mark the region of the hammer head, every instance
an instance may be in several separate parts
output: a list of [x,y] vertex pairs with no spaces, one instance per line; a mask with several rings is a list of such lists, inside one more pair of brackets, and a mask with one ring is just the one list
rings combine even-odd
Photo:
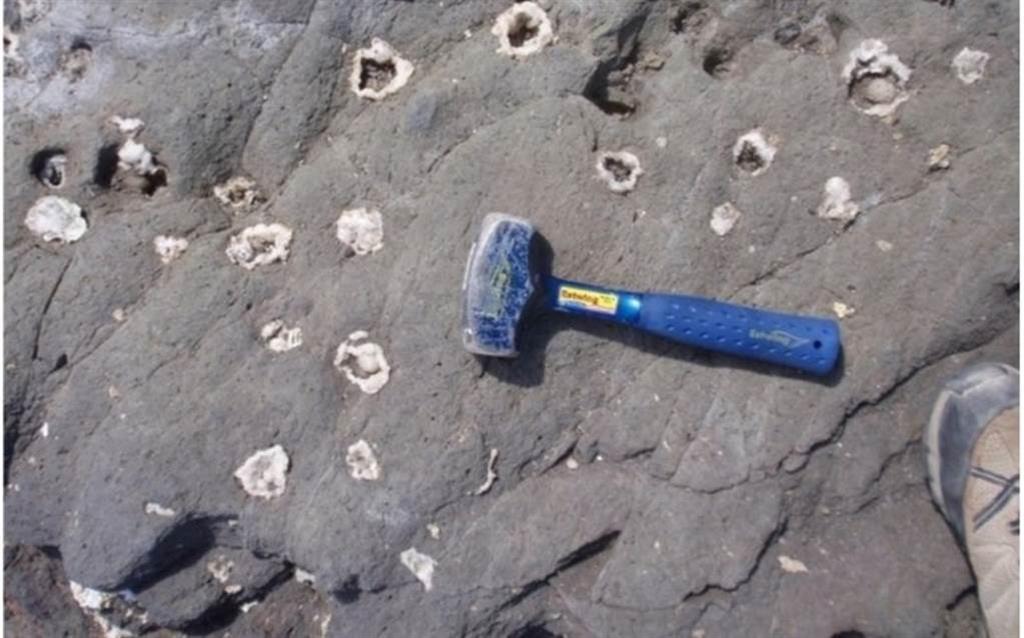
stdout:
[[513,357],[518,354],[517,346],[519,329],[537,290],[536,277],[531,264],[535,231],[533,225],[523,219],[500,213],[491,213],[484,218],[481,231],[469,254],[463,281],[463,313],[462,334],[465,348],[471,352],[485,356]]

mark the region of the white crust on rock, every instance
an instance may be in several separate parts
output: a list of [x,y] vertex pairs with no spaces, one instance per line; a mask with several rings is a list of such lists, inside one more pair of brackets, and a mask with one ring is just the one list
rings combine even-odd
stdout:
[[710,221],[710,226],[713,232],[719,236],[723,236],[729,233],[742,216],[742,212],[731,203],[727,202],[713,209]]
[[277,319],[264,324],[260,332],[260,338],[269,350],[279,353],[289,351],[302,345],[303,341],[301,328],[297,327],[288,329],[283,320]]
[[381,213],[377,210],[368,210],[364,207],[342,211],[336,223],[336,235],[339,241],[350,249],[357,255],[366,255],[377,251],[383,248],[383,230]]
[[863,113],[874,116],[885,117],[892,115],[901,104],[909,99],[910,93],[906,90],[911,74],[911,69],[901,62],[898,56],[889,52],[886,44],[880,40],[870,39],[863,41],[850,52],[849,59],[842,72],[842,77],[849,91],[851,104]]
[[155,253],[160,257],[162,264],[168,264],[182,255],[190,243],[184,237],[174,237],[159,235],[153,241]]
[[162,170],[156,162],[154,155],[141,143],[134,140],[134,138],[129,138],[118,148],[118,167],[123,170],[131,170],[142,176],[147,176]]
[[74,599],[79,606],[85,610],[98,610],[105,606],[112,597],[109,593],[86,587],[85,587],[74,581],[70,581],[69,585]]
[[231,237],[225,253],[230,261],[248,270],[252,270],[258,266],[268,265],[278,261],[286,261],[289,254],[289,245],[292,238],[292,229],[278,223],[264,224],[260,223],[246,228],[239,234]]
[[226,208],[236,213],[243,212],[250,210],[260,203],[266,200],[253,180],[244,176],[236,176],[229,179],[224,183],[214,186],[213,191],[214,197]]
[[381,472],[379,463],[372,448],[366,441],[361,439],[347,448],[346,462],[349,468],[349,472],[353,479],[362,481],[367,480],[374,481],[379,479]]
[[544,10],[533,1],[518,2],[497,17],[490,32],[499,38],[499,47],[496,52],[518,59],[537,53],[554,41],[554,34],[551,22]]
[[615,152],[603,151],[598,154],[596,169],[599,176],[613,192],[622,194],[630,192],[636,187],[638,179],[643,173],[637,156],[627,151],[619,151]]
[[943,143],[929,150],[929,153],[927,162],[929,171],[935,171],[948,169],[951,165],[951,149],[950,145]]
[[104,614],[110,607],[116,595],[83,586],[74,581],[69,581],[70,589],[74,599],[79,606],[92,620],[99,628],[105,638],[131,638],[134,634],[112,623]]
[[844,319],[849,316],[851,316],[856,313],[855,308],[840,301],[832,302],[832,309],[834,314],[840,319]]
[[162,517],[173,517],[177,513],[171,508],[165,507],[158,503],[154,502],[149,502],[145,504],[144,510],[147,515],[152,515]]
[[400,554],[401,561],[416,577],[424,586],[425,591],[430,591],[434,585],[432,583],[433,579],[434,570],[437,564],[436,560],[425,554],[418,552],[413,546]]
[[[407,83],[414,71],[414,67],[412,63],[398,55],[396,51],[386,42],[379,38],[372,38],[371,47],[360,49],[356,52],[350,77],[350,86],[354,93],[361,98],[379,101],[390,95],[395,93]],[[389,81],[381,87],[375,89],[368,85],[364,76],[364,66],[368,63],[373,66],[389,65],[393,72]]]
[[796,559],[793,559],[787,556],[781,555],[778,558],[781,568],[788,573],[807,573],[808,569],[804,563]]
[[37,200],[28,211],[25,220],[25,224],[31,232],[45,241],[56,241],[60,243],[69,243],[79,240],[85,233],[89,225],[83,216],[81,207],[67,199],[56,196],[46,196]]
[[121,133],[130,138],[140,133],[143,129],[145,124],[141,119],[132,117],[123,117],[119,115],[115,115],[108,119],[110,124],[116,127]]
[[487,466],[487,473],[485,481],[473,492],[477,495],[483,495],[489,491],[497,479],[497,474],[495,469],[495,465],[499,454],[498,448],[491,448]]
[[297,582],[311,587],[315,585],[316,580],[315,575],[300,568],[296,567],[294,571],[294,577]]
[[826,182],[824,189],[824,198],[817,211],[817,216],[824,219],[838,220],[849,223],[859,214],[859,208],[857,204],[851,201],[851,193],[849,184],[842,177],[831,177]]
[[251,456],[233,473],[247,494],[256,498],[271,499],[281,496],[284,492],[286,485],[286,476],[291,461],[281,445],[277,445],[258,451]]
[[[390,367],[384,355],[383,350],[378,344],[366,341],[369,335],[366,331],[357,331],[350,334],[347,339],[338,346],[333,365],[346,376],[350,382],[358,386],[365,394],[376,394],[388,382],[390,374]],[[349,360],[355,363],[354,367],[348,364]]]
[[734,162],[743,170],[747,172],[752,176],[757,176],[765,172],[770,166],[778,150],[772,139],[766,137],[759,127],[750,131],[739,137],[733,147],[733,154]]
[[219,555],[212,560],[207,562],[206,567],[207,571],[212,575],[214,579],[223,584],[227,584],[230,579],[231,573],[235,564],[223,555]]
[[965,84],[970,85],[978,81],[984,77],[986,65],[990,58],[990,54],[983,51],[972,49],[965,47],[953,59],[951,66],[959,80]]

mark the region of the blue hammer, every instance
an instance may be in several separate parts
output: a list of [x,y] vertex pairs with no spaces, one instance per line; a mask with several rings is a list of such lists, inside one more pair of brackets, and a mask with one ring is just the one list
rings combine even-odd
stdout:
[[539,271],[534,243],[535,230],[530,221],[494,212],[485,217],[479,237],[471,249],[463,281],[463,342],[468,351],[484,356],[515,357],[518,353],[518,334],[524,318],[533,312],[553,311],[613,321],[695,347],[794,368],[819,376],[828,374],[836,364],[841,346],[839,328],[835,320],[767,311],[688,295],[628,292],[561,279]]

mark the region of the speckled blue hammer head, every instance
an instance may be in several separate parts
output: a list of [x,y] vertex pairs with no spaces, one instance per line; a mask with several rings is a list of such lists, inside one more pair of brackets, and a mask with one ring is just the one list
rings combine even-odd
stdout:
[[470,251],[463,282],[463,318],[462,331],[464,347],[471,352],[485,356],[513,357],[518,354],[517,341],[519,326],[527,313],[536,288],[531,270],[531,248],[535,232],[534,227],[527,220],[500,213],[491,213],[484,218],[480,234]]

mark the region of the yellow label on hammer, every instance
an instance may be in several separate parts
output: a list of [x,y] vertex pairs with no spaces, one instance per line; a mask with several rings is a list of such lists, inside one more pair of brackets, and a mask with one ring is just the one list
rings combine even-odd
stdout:
[[616,314],[619,297],[615,294],[562,285],[559,289],[558,304],[564,306],[573,306],[596,312],[608,314]]

